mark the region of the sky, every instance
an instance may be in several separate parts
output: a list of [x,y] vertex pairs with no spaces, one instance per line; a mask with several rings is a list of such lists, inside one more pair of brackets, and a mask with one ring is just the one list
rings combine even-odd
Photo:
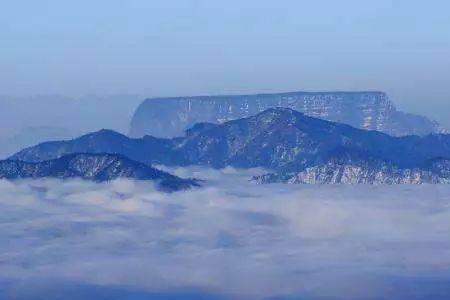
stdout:
[[318,187],[298,185],[255,185],[248,182],[250,175],[259,174],[264,170],[238,170],[231,168],[216,170],[195,167],[168,169],[180,176],[207,179],[203,188],[171,194],[159,193],[147,182],[120,180],[100,184],[76,180],[0,181],[0,236],[8,242],[0,244],[0,299],[30,299],[55,300],[68,293],[74,299],[126,299],[309,299],[313,300],[362,299],[416,299],[449,299],[450,240],[450,187],[446,185],[400,186],[336,185]]
[[2,1],[0,13],[0,94],[24,95],[47,94],[62,94],[70,96],[132,93],[148,97],[159,96],[194,95],[306,90],[385,90],[403,111],[426,114],[450,126],[450,5],[448,1],[390,0],[367,1],[353,0],[321,0],[315,1],[283,0],[275,1],[253,0],[242,1],[172,0],[128,0],[66,1],[48,0],[34,1]]

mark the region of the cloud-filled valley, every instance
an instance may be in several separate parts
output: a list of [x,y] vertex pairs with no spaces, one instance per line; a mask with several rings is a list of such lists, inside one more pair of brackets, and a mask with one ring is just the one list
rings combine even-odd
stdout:
[[2,85],[0,89],[0,300],[446,300],[450,299],[450,57],[450,2],[431,5],[423,1],[310,1],[143,1],[41,1],[4,1],[0,15]]
[[450,294],[446,284],[450,279],[450,241],[450,187],[445,185],[395,186],[326,186],[258,185],[248,182],[250,175],[261,174],[262,170],[237,170],[230,168],[219,170],[196,168],[171,168],[174,175],[206,179],[204,188],[169,194],[159,192],[149,183],[125,180],[103,183],[69,180],[0,181],[0,235],[2,239],[0,246],[0,299],[27,299],[33,291],[35,299],[57,299],[62,291],[76,291],[83,299],[83,289],[90,295],[112,299],[127,297],[131,299],[167,298],[178,290],[186,297],[258,299],[262,298],[327,299],[376,299],[383,295],[391,295],[396,299],[422,299]]

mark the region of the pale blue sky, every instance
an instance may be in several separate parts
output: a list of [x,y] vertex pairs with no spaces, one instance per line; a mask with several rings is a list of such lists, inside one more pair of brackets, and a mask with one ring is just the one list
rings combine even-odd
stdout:
[[0,93],[20,95],[51,93],[58,93],[70,95],[124,93],[142,94],[148,96],[208,94],[302,90],[386,90],[403,110],[422,112],[446,122],[450,117],[450,5],[448,1],[388,0],[367,1],[357,0],[338,1],[330,0],[303,1],[299,0],[240,0],[215,1],[197,0],[94,0],[63,1],[51,0],[2,0],[0,14]]

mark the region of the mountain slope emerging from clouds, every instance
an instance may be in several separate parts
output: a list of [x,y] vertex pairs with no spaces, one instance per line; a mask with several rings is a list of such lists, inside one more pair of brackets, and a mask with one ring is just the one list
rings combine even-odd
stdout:
[[[24,150],[14,155],[12,159],[28,161],[41,161],[59,157],[73,152],[94,152],[119,153],[137,161],[175,166],[198,165],[210,166],[216,168],[231,166],[242,168],[262,167],[274,170],[282,179],[281,174],[294,174],[315,168],[316,172],[328,173],[343,165],[353,166],[355,161],[369,168],[365,173],[379,173],[377,169],[381,163],[397,171],[387,172],[385,176],[392,176],[412,170],[427,171],[429,161],[436,159],[450,159],[450,135],[441,135],[394,137],[379,132],[362,130],[346,125],[310,117],[290,109],[277,108],[266,110],[258,115],[221,124],[200,123],[187,130],[185,137],[170,139],[163,139],[146,136],[140,139],[133,139],[111,131],[104,130],[69,141],[44,143]],[[416,183],[437,181],[424,175]],[[404,182],[408,181],[403,177],[397,180],[383,180],[387,182]],[[339,163],[329,164],[339,154]],[[376,183],[380,180],[366,179],[367,183]],[[357,177],[363,173],[351,172]],[[365,181],[355,178],[351,181]],[[320,175],[316,178],[326,178]]]
[[133,161],[121,155],[109,154],[98,154],[76,153],[63,156],[56,159],[36,163],[13,160],[0,161],[0,179],[4,178],[10,180],[31,178],[35,179],[40,178],[57,178],[61,179],[78,178],[100,182],[108,181],[120,178],[126,178],[138,180],[145,180],[154,182],[160,189],[168,191],[173,191],[186,189],[197,185],[196,180],[186,180],[148,166],[144,164]]
[[392,162],[367,156],[361,153],[357,153],[348,149],[339,149],[322,162],[312,165],[302,167],[297,170],[281,170],[276,172],[254,177],[252,180],[258,183],[281,183],[304,184],[408,184],[450,184],[450,159],[434,159],[413,167],[400,167]]

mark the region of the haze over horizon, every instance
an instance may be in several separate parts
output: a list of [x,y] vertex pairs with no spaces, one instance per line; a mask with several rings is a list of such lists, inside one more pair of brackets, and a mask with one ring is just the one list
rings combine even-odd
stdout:
[[0,35],[3,44],[0,58],[1,94],[23,95],[48,94],[60,94],[73,97],[92,94],[138,94],[144,97],[277,92],[281,91],[364,90],[379,90],[387,92],[401,110],[416,113],[421,113],[450,126],[450,21],[448,14],[450,4],[445,1],[435,1],[431,4],[420,1],[392,1],[384,0],[368,3],[354,0],[336,1],[325,0],[312,2],[287,0],[281,1],[239,1],[215,2],[200,0],[176,1],[81,1],[66,3],[53,0],[35,2],[19,1],[5,3],[0,14]]

